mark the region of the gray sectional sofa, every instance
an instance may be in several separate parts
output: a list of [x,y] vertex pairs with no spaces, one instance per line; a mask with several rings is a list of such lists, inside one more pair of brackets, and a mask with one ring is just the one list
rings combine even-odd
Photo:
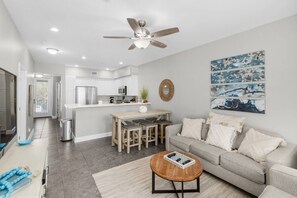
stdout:
[[[208,172],[240,188],[256,196],[259,196],[270,182],[268,173],[271,167],[275,164],[283,164],[289,166],[296,166],[296,152],[295,145],[289,144],[285,147],[281,146],[267,156],[265,166],[259,163],[250,158],[240,154],[235,151],[229,152],[220,148],[205,143],[205,142],[178,135],[182,129],[182,124],[177,124],[166,127],[166,150],[171,150],[185,152],[192,154],[200,160],[203,166],[204,171]],[[242,133],[237,136],[233,146],[234,149],[238,149],[245,136],[246,132],[248,131],[248,127],[245,126]],[[203,140],[207,139],[208,125],[204,124],[201,131]],[[278,134],[267,132],[262,132],[269,135],[280,137]]]
[[281,165],[274,165],[270,170],[269,172],[270,178],[271,183],[264,190],[260,196],[260,198],[296,198],[297,196],[297,169],[295,169]]

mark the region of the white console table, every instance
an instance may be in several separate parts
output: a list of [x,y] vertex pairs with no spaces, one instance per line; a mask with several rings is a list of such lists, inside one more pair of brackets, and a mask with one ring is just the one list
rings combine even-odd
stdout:
[[0,173],[3,173],[17,167],[22,166],[22,167],[27,166],[29,167],[33,174],[37,174],[36,178],[32,175],[29,177],[32,178],[32,183],[24,187],[11,195],[12,198],[22,198],[26,197],[35,198],[45,197],[46,177],[44,178],[43,175],[44,170],[46,171],[45,176],[47,175],[48,168],[47,157],[47,151],[48,143],[47,139],[40,139],[32,141],[34,142],[30,145],[24,146],[19,146],[15,143],[5,154],[0,160]]

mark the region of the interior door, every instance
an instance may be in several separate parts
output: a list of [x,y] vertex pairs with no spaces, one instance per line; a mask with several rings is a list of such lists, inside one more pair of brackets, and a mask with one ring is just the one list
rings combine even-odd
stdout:
[[35,96],[34,113],[34,117],[47,117],[51,116],[52,113],[50,103],[50,83],[49,79],[35,79]]

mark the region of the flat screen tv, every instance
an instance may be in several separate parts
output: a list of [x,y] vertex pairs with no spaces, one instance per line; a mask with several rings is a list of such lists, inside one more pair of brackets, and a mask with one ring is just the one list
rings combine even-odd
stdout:
[[16,76],[0,68],[0,153],[7,144],[13,139],[16,134],[17,130],[16,131],[17,123],[17,118],[16,97]]

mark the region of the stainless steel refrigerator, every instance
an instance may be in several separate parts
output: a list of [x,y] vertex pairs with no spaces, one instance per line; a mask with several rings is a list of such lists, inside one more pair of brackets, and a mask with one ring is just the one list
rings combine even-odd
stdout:
[[84,105],[93,104],[98,104],[97,97],[97,87],[91,86],[76,86],[75,91],[75,103],[78,104]]

